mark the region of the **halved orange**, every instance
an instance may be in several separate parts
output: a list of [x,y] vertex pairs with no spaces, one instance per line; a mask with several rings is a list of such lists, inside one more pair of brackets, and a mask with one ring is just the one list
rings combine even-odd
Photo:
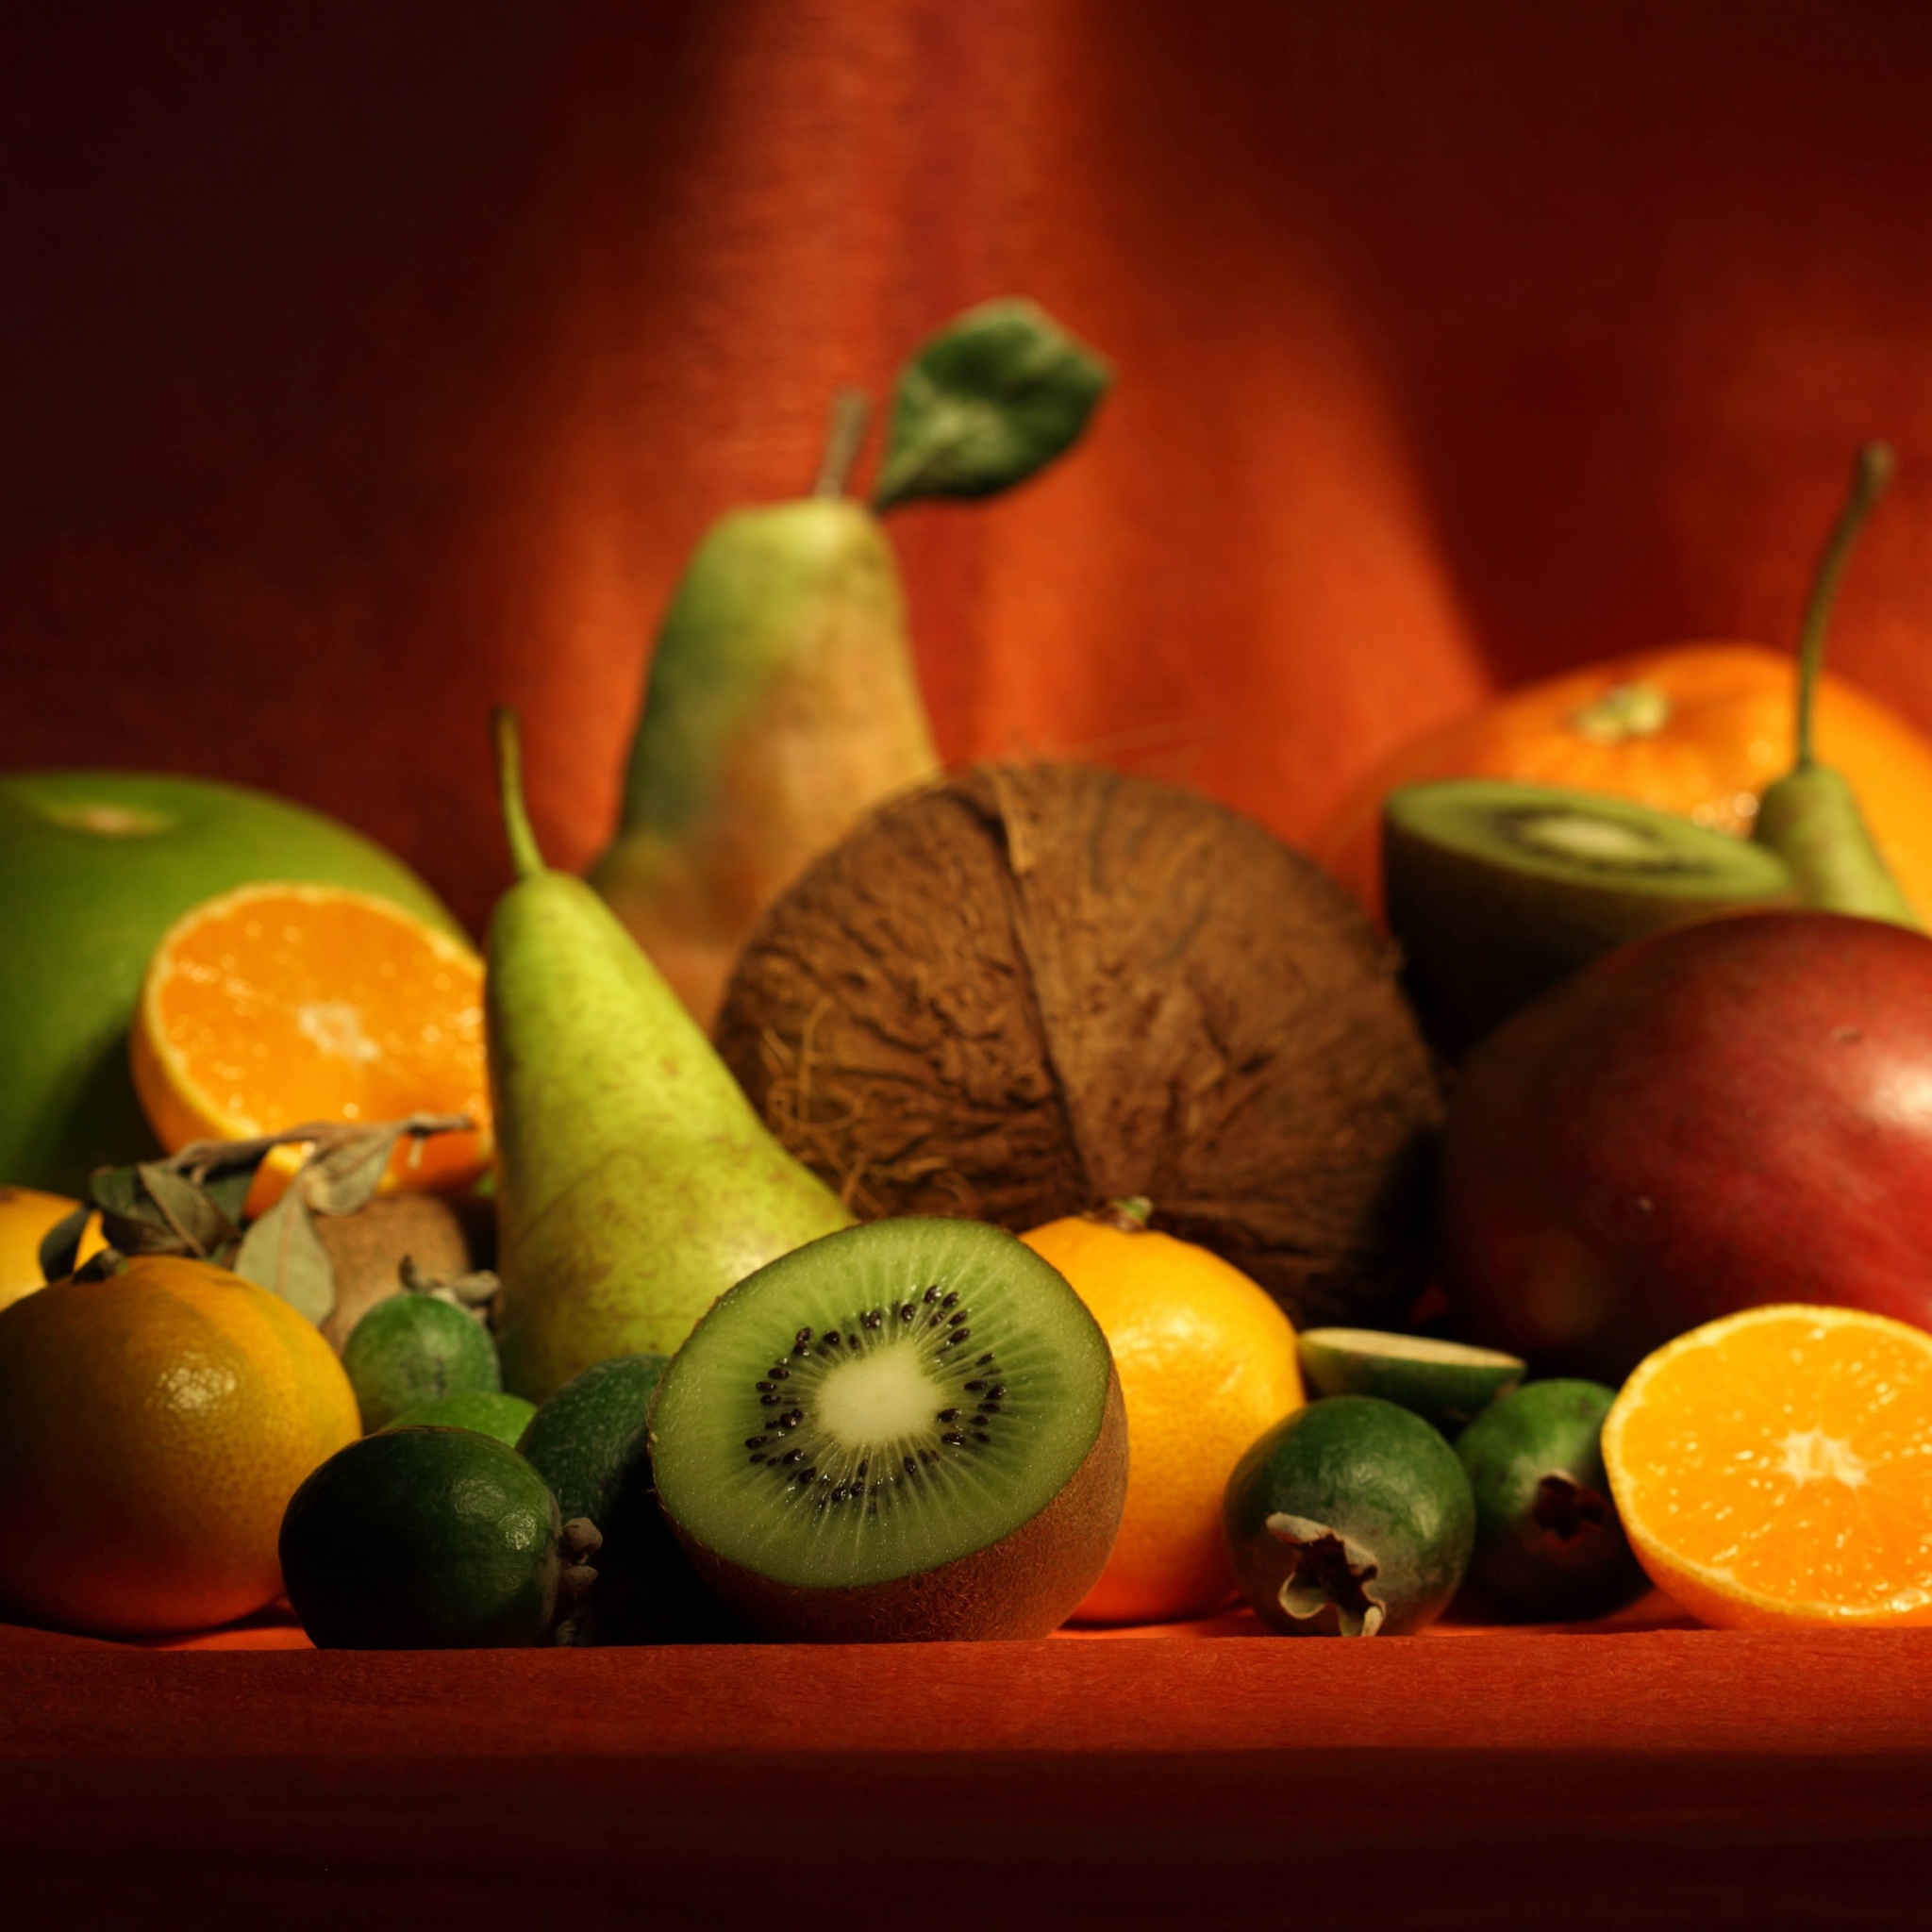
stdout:
[[[416,1189],[456,1189],[475,1181],[491,1161],[480,959],[473,951],[385,899],[343,888],[275,883],[244,887],[201,904],[169,928],[150,960],[130,1036],[135,1089],[158,1136],[170,1152],[197,1140],[251,1138],[318,1120],[375,1123],[420,1111],[468,1114],[479,1131],[441,1135],[398,1150],[387,1185]],[[250,1199],[255,1212],[277,1196],[302,1159],[300,1147],[273,1151]]]
[[1647,1357],[1632,1374],[1605,1421],[1601,1445],[1615,1501],[1633,1547],[1655,1582],[1694,1617],[1720,1627],[1885,1627],[1932,1624],[1932,1334],[1885,1317],[1839,1307],[1774,1305],[1730,1315],[1686,1333]]

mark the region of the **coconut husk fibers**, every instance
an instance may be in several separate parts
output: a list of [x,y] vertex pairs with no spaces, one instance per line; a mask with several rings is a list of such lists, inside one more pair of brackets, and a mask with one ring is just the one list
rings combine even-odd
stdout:
[[1183,789],[1071,763],[988,764],[888,805],[817,863],[765,916],[738,965],[716,1027],[721,1052],[779,1138],[862,1213],[975,1215],[1020,1231],[1121,1196],[1147,1195],[1157,1225],[1212,1248],[1255,1277],[1304,1324],[1389,1312],[1416,1284],[1440,1098],[1427,1055],[1395,979],[1396,955],[1340,888],[1260,826]]

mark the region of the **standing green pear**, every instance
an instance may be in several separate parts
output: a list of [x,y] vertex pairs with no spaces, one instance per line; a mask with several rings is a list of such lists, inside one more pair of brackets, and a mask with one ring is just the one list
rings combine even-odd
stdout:
[[926,342],[900,375],[883,464],[870,508],[845,492],[865,431],[865,398],[842,394],[812,496],[722,517],[694,551],[674,596],[650,661],[617,835],[589,876],[697,1019],[709,1025],[739,952],[760,914],[805,869],[886,798],[940,775],[940,763],[916,678],[893,549],[877,514],[924,498],[983,499],[1024,481],[1074,445],[1111,378],[1107,363],[1031,303],[1011,298],[979,305]]
[[1849,781],[1840,772],[1817,761],[1813,741],[1815,696],[1837,588],[1860,531],[1892,476],[1896,460],[1890,445],[1874,441],[1859,448],[1849,491],[1814,577],[1800,634],[1794,763],[1792,770],[1767,789],[1760,799],[1753,836],[1782,858],[1798,882],[1802,904],[1811,908],[1876,919],[1916,930],[1921,929],[1915,911],[1880,855]]
[[897,568],[882,524],[860,504],[839,493],[734,512],[716,523],[691,558],[664,623],[626,778],[622,833],[591,871],[591,880],[699,1021],[709,1024],[742,941],[767,905],[879,800],[936,776],[941,767],[912,666]]
[[621,1354],[674,1352],[718,1294],[766,1261],[853,1221],[843,1205],[769,1134],[693,1020],[602,900],[583,881],[545,867],[525,810],[515,715],[500,709],[494,717],[501,802],[517,881],[496,905],[489,934],[486,1018],[498,1164],[501,1283],[494,1318],[506,1388],[539,1403],[583,1368]]

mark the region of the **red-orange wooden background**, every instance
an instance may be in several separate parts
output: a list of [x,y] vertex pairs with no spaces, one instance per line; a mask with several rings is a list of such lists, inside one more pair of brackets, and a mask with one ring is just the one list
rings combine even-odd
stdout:
[[835,385],[885,386],[899,358],[956,308],[1003,291],[1034,293],[1117,359],[1122,379],[1085,449],[1033,488],[987,509],[915,508],[897,520],[924,675],[947,755],[1074,748],[1198,782],[1295,835],[1377,751],[1541,667],[1703,634],[1784,640],[1854,441],[1887,433],[1907,468],[1843,600],[1840,667],[1932,724],[1932,19],[1918,0],[632,0],[117,4],[18,9],[0,66],[0,767],[84,761],[192,769],[282,788],[390,840],[477,920],[503,876],[486,777],[484,705],[508,697],[529,715],[538,822],[560,858],[583,860],[606,833],[652,625],[682,556],[713,512],[803,489]]

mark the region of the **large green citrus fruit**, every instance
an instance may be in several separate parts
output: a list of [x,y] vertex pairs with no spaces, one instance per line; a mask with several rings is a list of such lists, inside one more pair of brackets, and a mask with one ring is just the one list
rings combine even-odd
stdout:
[[170,924],[200,901],[244,884],[270,879],[350,886],[387,896],[454,933],[460,930],[428,887],[400,861],[335,820],[257,791],[182,776],[55,771],[0,776],[0,907],[6,908],[6,942],[0,946],[0,1183],[80,1194],[93,1167],[149,1158],[158,1150],[139,1108],[128,1070],[126,1034],[148,957]]

